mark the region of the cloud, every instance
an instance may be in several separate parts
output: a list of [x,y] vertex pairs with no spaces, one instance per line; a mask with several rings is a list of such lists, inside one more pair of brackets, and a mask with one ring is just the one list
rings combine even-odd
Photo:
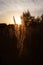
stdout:
[[31,9],[33,11],[34,10],[35,12],[35,7],[37,9],[42,7],[43,5],[43,0],[0,0],[0,12],[10,10],[21,10],[22,8],[22,10],[26,8],[29,9]]
[[[0,17],[3,17],[4,15],[5,17],[9,15],[10,16],[11,14],[15,13],[15,14],[20,13],[28,9],[32,15],[41,15],[43,13],[43,0],[0,0]],[[11,13],[9,14],[9,13]],[[6,16],[5,15],[6,14]],[[8,14],[8,15],[7,14]]]

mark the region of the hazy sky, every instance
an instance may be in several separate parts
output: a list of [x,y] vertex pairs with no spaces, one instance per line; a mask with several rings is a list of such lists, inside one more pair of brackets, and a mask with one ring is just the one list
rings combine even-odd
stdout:
[[17,15],[21,15],[23,11],[28,10],[30,11],[31,15],[36,15],[34,16],[38,15],[41,15],[43,12],[43,0],[0,0],[0,23],[11,23],[12,22],[13,24],[13,18],[12,18],[14,14],[14,16]]

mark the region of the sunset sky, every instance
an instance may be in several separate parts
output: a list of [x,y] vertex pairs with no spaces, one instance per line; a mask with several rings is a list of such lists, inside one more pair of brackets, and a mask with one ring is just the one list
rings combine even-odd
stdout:
[[43,0],[0,0],[0,23],[7,23],[8,24],[13,23],[13,16],[17,16],[21,15],[23,11],[29,10],[31,14],[31,15],[36,16],[41,15],[43,12]]

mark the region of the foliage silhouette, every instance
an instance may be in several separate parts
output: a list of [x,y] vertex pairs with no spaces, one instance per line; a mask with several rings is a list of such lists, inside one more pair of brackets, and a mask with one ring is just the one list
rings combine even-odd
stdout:
[[19,54],[17,47],[18,42],[16,37],[15,34],[15,25],[9,24],[11,25],[1,24],[0,25],[0,65],[4,65],[2,64],[9,65],[40,65],[38,64],[43,65],[43,15],[40,17],[35,18],[33,15],[32,17],[29,11],[26,12],[22,14],[24,15],[21,16],[21,20],[24,22],[26,29],[26,38],[24,39],[23,46],[23,50],[20,57],[18,57],[18,52]]

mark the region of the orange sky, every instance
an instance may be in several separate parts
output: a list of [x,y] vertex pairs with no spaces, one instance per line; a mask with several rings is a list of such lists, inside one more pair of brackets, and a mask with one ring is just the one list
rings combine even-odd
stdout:
[[0,23],[5,23],[9,24],[14,23],[13,20],[13,16],[17,16],[22,14],[22,12],[27,10],[28,9],[30,11],[31,15],[38,16],[36,15],[41,15],[43,12],[43,0],[0,0]]

